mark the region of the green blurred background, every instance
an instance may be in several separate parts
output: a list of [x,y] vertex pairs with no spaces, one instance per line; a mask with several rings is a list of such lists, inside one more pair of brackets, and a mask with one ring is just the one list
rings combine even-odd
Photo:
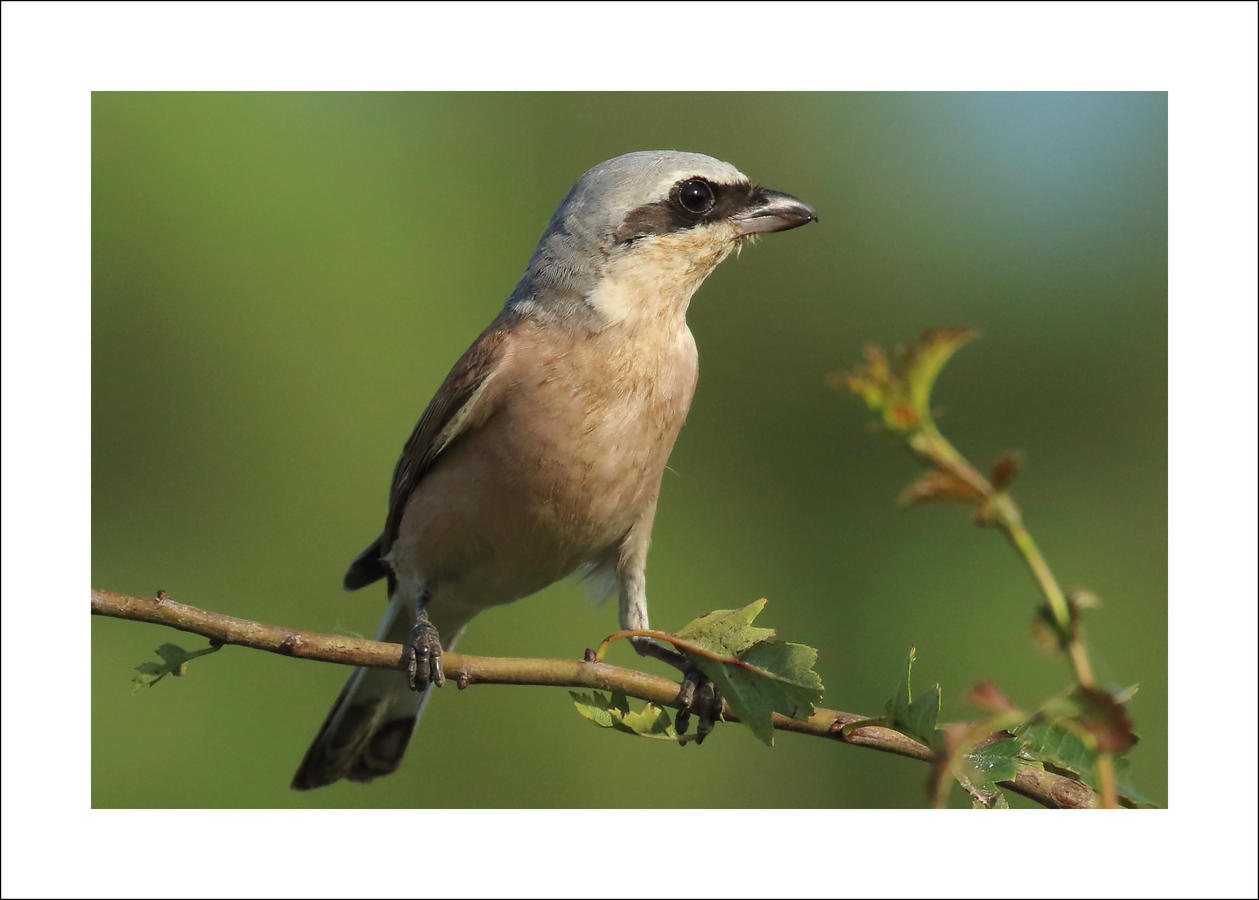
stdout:
[[[1068,683],[1065,664],[1036,650],[1028,626],[1037,598],[1031,579],[997,533],[972,527],[960,506],[898,511],[893,498],[917,472],[908,458],[870,428],[863,404],[826,387],[825,374],[855,363],[865,342],[898,343],[933,325],[970,324],[985,333],[946,369],[936,394],[945,433],[981,466],[1010,448],[1027,453],[1017,489],[1028,523],[1064,584],[1090,586],[1104,603],[1087,621],[1095,663],[1105,683],[1143,685],[1130,710],[1142,741],[1132,754],[1137,783],[1154,801],[1167,802],[1166,94],[1146,94],[243,94],[97,93],[93,96],[92,585],[147,595],[162,587],[181,601],[254,619],[323,631],[371,634],[383,607],[383,589],[344,594],[338,584],[348,561],[380,531],[392,465],[418,414],[454,360],[503,303],[556,204],[586,167],[632,149],[673,148],[706,152],[815,205],[821,223],[766,239],[716,270],[690,307],[701,358],[700,388],[665,481],[648,573],[653,625],[672,629],[707,611],[769,597],[764,619],[784,636],[820,647],[827,706],[876,715],[896,685],[908,645],[917,644],[919,683],[941,682],[946,716],[973,715],[962,698],[975,681],[993,679],[1018,703],[1031,706]],[[165,640],[196,648],[204,641],[154,626],[98,618],[92,621],[92,800],[95,807],[438,806],[902,807],[923,805],[926,767],[907,760],[787,734],[768,750],[737,725],[686,749],[604,732],[582,720],[559,689],[488,687],[438,693],[399,773],[374,783],[292,793],[287,782],[349,670],[234,648],[192,664],[189,677],[131,694],[131,670]],[[593,606],[578,583],[566,583],[477,619],[460,649],[479,654],[578,656],[616,627],[615,604]],[[653,667],[622,646],[611,661]]]

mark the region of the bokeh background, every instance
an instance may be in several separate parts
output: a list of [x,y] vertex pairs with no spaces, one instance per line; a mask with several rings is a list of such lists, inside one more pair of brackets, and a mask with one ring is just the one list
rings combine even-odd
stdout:
[[[996,532],[974,528],[960,506],[898,510],[893,498],[917,470],[889,440],[871,431],[861,402],[827,388],[826,374],[857,362],[865,342],[904,342],[931,325],[971,324],[985,335],[948,365],[936,392],[944,432],[981,466],[1008,449],[1026,453],[1016,490],[1029,524],[1063,583],[1091,587],[1104,603],[1086,622],[1095,663],[1104,682],[1142,685],[1130,708],[1141,742],[1132,754],[1136,782],[1154,801],[1167,802],[1167,541],[1166,94],[976,94],[259,94],[95,93],[93,100],[92,585],[146,595],[162,587],[184,603],[294,627],[370,635],[383,607],[383,591],[340,592],[345,565],[380,530],[392,465],[417,416],[453,361],[503,303],[556,204],[586,167],[632,149],[673,148],[707,152],[815,205],[821,223],[766,239],[722,265],[697,294],[689,317],[700,347],[700,386],[664,485],[648,572],[653,625],[675,629],[701,613],[769,597],[764,622],[819,649],[827,706],[876,715],[896,685],[908,646],[918,646],[917,683],[943,685],[945,716],[967,717],[966,689],[987,678],[1029,707],[1068,684],[1065,663],[1036,650],[1028,626],[1038,597],[1024,568]],[[581,719],[560,689],[493,687],[439,693],[396,776],[295,794],[287,782],[349,670],[234,648],[193,663],[188,677],[132,694],[131,671],[166,640],[198,648],[204,641],[150,625],[95,618],[92,624],[92,805],[100,807],[437,806],[472,807],[899,807],[923,805],[926,767],[912,761],[788,734],[768,750],[737,725],[687,749],[605,732]],[[574,657],[616,628],[615,603],[596,607],[574,582],[479,617],[460,648],[472,653]],[[611,661],[651,667],[622,646]]]

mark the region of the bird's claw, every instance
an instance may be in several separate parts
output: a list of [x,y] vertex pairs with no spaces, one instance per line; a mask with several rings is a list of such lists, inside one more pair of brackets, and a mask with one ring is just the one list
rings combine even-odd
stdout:
[[442,649],[439,632],[430,622],[426,614],[420,613],[404,647],[402,662],[412,689],[418,692],[426,690],[430,685],[441,686],[446,679],[442,667]]
[[723,701],[713,682],[704,675],[684,654],[659,644],[649,638],[631,637],[631,643],[640,655],[651,656],[666,662],[684,672],[678,698],[679,710],[675,717],[675,729],[679,736],[685,735],[693,713],[699,716],[699,722],[694,740],[699,745],[713,729],[715,722],[722,721]]
[[722,720],[723,701],[713,682],[705,676],[695,667],[686,668],[678,698],[680,706],[675,718],[675,729],[679,735],[684,735],[689,727],[692,714],[696,714],[699,720],[694,741],[700,745],[714,727],[715,723]]

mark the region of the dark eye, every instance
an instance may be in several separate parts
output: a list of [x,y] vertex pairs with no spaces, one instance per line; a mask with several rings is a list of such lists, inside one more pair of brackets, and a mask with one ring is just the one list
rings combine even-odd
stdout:
[[715,203],[715,195],[712,186],[707,182],[701,179],[695,178],[683,182],[679,185],[677,197],[679,203],[686,211],[695,215],[702,215],[710,211]]

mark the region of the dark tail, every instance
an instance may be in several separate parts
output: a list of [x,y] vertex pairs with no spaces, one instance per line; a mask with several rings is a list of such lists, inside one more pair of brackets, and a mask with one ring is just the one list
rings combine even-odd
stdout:
[[348,591],[356,590],[388,576],[388,571],[382,559],[382,534],[352,562],[343,579],[343,588]]
[[[359,667],[350,676],[305,755],[292,782],[293,789],[305,790],[333,783],[343,778],[363,782],[392,772],[397,769],[432,688],[420,693],[413,692],[401,670]],[[406,640],[414,619],[414,610],[410,605],[392,601],[375,639],[400,643]]]

